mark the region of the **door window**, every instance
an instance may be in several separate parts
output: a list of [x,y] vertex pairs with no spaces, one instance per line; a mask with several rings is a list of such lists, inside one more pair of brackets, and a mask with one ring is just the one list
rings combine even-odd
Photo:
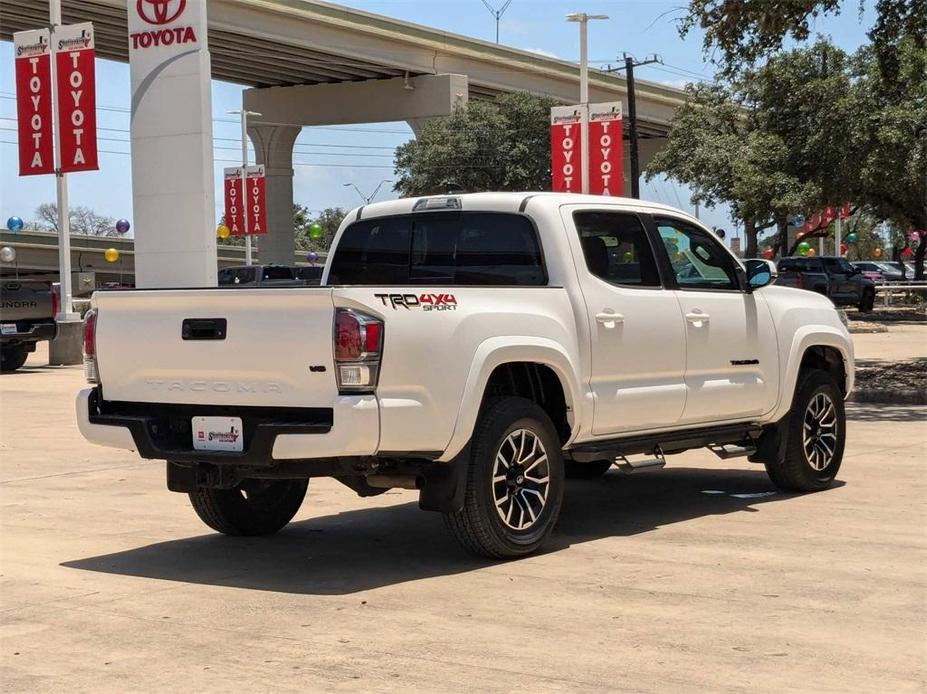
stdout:
[[854,272],[853,268],[847,260],[843,258],[826,258],[824,260],[825,266],[829,272],[834,273],[852,274]]
[[597,211],[578,211],[572,214],[582,247],[586,266],[590,273],[611,284],[636,287],[660,287],[661,283],[653,252],[641,223],[636,215],[628,213]]
[[705,231],[680,220],[668,218],[655,218],[656,225],[680,289],[740,290],[735,271],[735,261],[719,243]]

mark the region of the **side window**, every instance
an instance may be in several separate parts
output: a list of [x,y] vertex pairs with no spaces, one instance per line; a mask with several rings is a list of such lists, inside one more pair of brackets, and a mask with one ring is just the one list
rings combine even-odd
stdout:
[[642,287],[660,287],[661,283],[654,256],[643,226],[636,215],[629,213],[598,211],[578,211],[573,214],[574,223],[581,242],[587,269],[590,273],[611,284]]
[[720,244],[705,231],[679,220],[668,218],[654,218],[680,288],[687,289],[740,290],[735,273],[735,262]]

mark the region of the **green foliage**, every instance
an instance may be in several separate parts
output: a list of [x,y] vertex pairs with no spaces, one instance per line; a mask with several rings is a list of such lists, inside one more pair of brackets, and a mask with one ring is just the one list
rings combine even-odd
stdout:
[[470,192],[491,190],[506,191],[547,190],[550,186],[550,162],[549,115],[553,100],[524,92],[501,95],[492,101],[472,101],[449,116],[428,121],[418,137],[396,149],[396,182],[394,189],[404,196],[444,193],[451,186]]
[[[307,208],[298,204],[294,204],[294,224],[295,244],[296,250],[324,252],[328,250],[339,227],[347,211],[339,207],[325,209],[318,215],[313,217]],[[322,237],[317,240],[310,237],[310,228],[315,222],[322,227]]]
[[[854,7],[854,0],[690,0],[687,13],[679,24],[680,34],[684,37],[693,29],[697,27],[704,31],[704,51],[720,65],[723,75],[729,77],[782,50],[784,43],[789,40],[801,42],[809,38],[814,21],[820,16],[832,15]],[[923,48],[927,25],[927,0],[878,0],[876,7],[877,20],[869,35],[878,54],[883,74],[892,74],[892,48],[903,36],[917,36]]]

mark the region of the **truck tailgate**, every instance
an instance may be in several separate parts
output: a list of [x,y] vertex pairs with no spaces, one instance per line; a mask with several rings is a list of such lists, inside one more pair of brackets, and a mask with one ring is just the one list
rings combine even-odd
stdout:
[[95,296],[97,309],[96,350],[100,380],[105,400],[175,404],[215,404],[286,407],[330,407],[338,396],[334,373],[332,339],[334,313],[331,288],[281,288],[277,289],[211,289],[98,292]]

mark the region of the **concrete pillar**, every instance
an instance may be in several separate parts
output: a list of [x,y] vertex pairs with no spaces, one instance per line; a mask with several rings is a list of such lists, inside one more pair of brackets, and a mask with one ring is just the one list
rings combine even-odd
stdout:
[[248,129],[249,135],[255,149],[257,163],[265,165],[268,233],[263,236],[255,237],[257,241],[259,262],[287,265],[293,264],[294,244],[293,207],[294,203],[292,154],[294,144],[301,130],[300,126],[255,126]]

